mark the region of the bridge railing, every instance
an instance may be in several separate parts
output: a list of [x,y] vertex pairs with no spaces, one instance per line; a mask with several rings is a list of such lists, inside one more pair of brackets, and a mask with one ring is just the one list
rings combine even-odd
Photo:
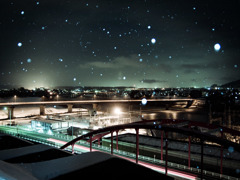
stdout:
[[[199,168],[193,168],[195,167],[188,168],[188,166],[175,163],[171,162],[169,162],[168,165],[170,168],[175,169],[181,170],[194,173],[196,174],[200,174],[201,173],[201,169]],[[220,179],[235,180],[239,180],[239,178],[233,177],[231,176],[218,173],[205,170],[203,170],[204,175],[207,176],[216,178]],[[138,158],[144,162],[148,162],[149,163],[158,165],[163,166],[165,165],[165,162],[166,161],[155,158],[139,155]],[[136,155],[135,153],[119,150],[114,149],[113,151],[115,155],[117,155],[128,158],[135,159]],[[94,149],[99,150],[106,152],[111,153],[111,147],[104,146],[95,144],[93,142],[92,146]],[[80,141],[75,144],[83,145],[87,147],[90,147],[89,142],[85,141]],[[165,170],[161,172],[165,174]]]
[[[170,168],[175,169],[181,170],[194,173],[196,174],[200,174],[201,173],[201,169],[199,168],[193,168],[195,167],[188,168],[188,166],[175,163],[171,162],[169,162],[168,165]],[[207,176],[216,178],[220,179],[235,180],[239,180],[239,178],[234,177],[218,173],[205,170],[203,170],[204,175]],[[165,165],[165,161],[163,160],[158,159],[150,157],[139,155],[138,158],[143,161],[145,162],[149,162],[149,163],[158,165],[163,166]],[[115,149],[113,150],[115,155],[119,155],[125,157],[132,158],[130,159],[135,159],[136,156],[135,153],[131,153],[126,151],[118,150],[118,151]],[[111,153],[111,147],[104,146],[100,146],[96,144],[91,145],[96,149],[98,149]],[[85,145],[83,144],[88,145],[90,144],[87,142],[83,142],[80,144]],[[165,173],[165,169],[164,171],[161,173]]]

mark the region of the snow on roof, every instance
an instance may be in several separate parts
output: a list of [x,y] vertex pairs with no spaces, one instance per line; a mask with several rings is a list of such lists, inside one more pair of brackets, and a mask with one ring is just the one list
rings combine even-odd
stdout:
[[0,151],[0,160],[5,160],[21,156],[29,154],[38,152],[43,151],[50,149],[53,149],[53,147],[44,145],[42,144],[38,144],[36,145],[35,145],[24,147],[12,149],[9,149]]
[[18,179],[16,180],[38,180],[33,176],[29,173],[29,172],[22,168],[14,164],[11,164],[0,160],[0,179],[14,180]]
[[65,174],[84,168],[92,165],[98,163],[105,161],[112,158],[112,156],[108,154],[99,152],[92,152],[90,153],[86,153],[78,155],[67,157],[36,163],[19,164],[19,166],[31,172],[36,178],[41,179],[50,179],[54,178],[63,174]]

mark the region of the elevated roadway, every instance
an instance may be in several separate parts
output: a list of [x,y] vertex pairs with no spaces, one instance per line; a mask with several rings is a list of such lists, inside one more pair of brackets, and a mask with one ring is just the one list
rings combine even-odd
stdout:
[[[59,105],[76,104],[89,104],[106,103],[127,103],[140,102],[143,100],[141,99],[125,99],[123,100],[87,100],[69,101],[50,101],[32,102],[14,102],[0,103],[0,107],[9,106],[14,106],[31,105]],[[193,101],[196,99],[187,98],[183,98],[185,99],[178,98],[180,99],[147,99],[148,102],[186,102]]]
[[[87,100],[67,101],[50,101],[30,102],[14,102],[0,103],[0,107],[6,107],[8,111],[8,119],[13,119],[14,117],[14,108],[18,106],[39,106],[40,108],[40,115],[45,115],[45,107],[48,105],[66,105],[68,108],[68,112],[71,113],[72,111],[72,107],[75,105],[81,105],[88,104],[92,105],[93,109],[96,110],[98,104],[107,103],[139,103],[143,100],[141,99],[126,99],[122,100]],[[189,107],[194,103],[195,99],[185,98],[184,99],[178,98],[180,99],[149,99],[146,101],[151,102],[163,102],[167,104],[178,102],[186,102],[187,104],[186,108],[187,107]],[[168,107],[167,105],[166,108]]]

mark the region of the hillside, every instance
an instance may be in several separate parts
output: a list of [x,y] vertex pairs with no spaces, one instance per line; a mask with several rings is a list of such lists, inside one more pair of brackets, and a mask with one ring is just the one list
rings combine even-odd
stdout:
[[227,88],[227,87],[236,88],[240,88],[240,80],[236,80],[238,81],[233,81],[225,84],[223,85],[222,86],[222,87]]

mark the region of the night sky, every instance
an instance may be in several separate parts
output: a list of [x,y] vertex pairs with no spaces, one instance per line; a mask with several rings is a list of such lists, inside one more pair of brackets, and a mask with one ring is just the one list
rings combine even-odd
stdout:
[[240,79],[240,47],[239,43],[240,37],[240,1],[230,0],[120,0],[0,0],[0,86],[8,85],[28,88],[62,86],[122,86],[149,87],[208,87],[214,84],[222,84]]

